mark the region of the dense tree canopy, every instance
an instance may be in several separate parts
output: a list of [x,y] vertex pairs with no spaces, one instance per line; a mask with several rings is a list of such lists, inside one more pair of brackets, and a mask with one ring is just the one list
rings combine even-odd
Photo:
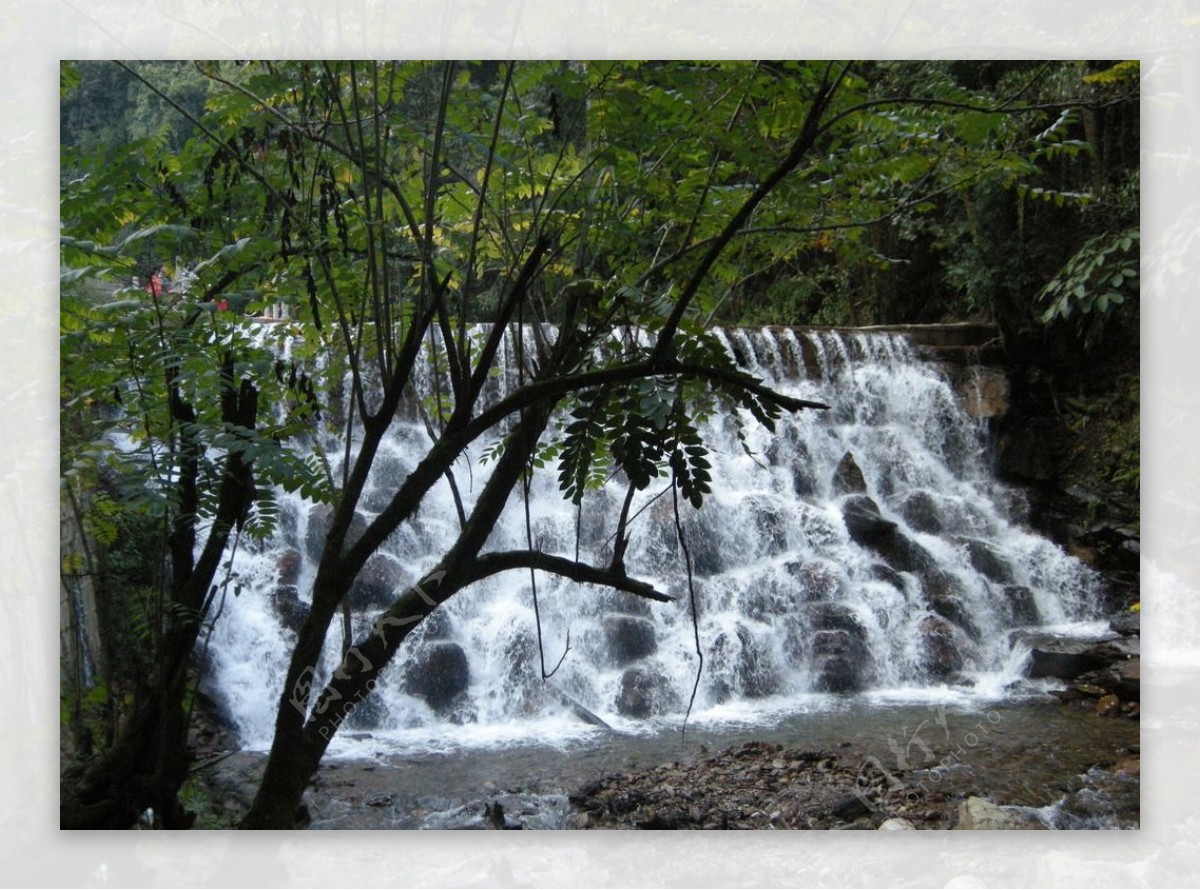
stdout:
[[[181,715],[191,650],[213,612],[224,557],[245,537],[271,534],[279,488],[332,504],[335,514],[289,669],[264,786],[247,823],[285,826],[346,705],[369,686],[415,624],[445,599],[491,573],[534,568],[660,600],[662,594],[625,574],[617,551],[609,562],[484,549],[499,512],[536,471],[556,472],[563,494],[578,504],[588,489],[615,475],[635,490],[665,478],[692,507],[701,507],[710,480],[696,417],[717,409],[769,426],[781,411],[817,407],[772,393],[737,367],[708,329],[714,321],[871,323],[981,314],[1013,326],[1078,313],[1107,319],[1132,295],[1137,269],[1115,257],[1137,249],[1119,109],[1127,101],[1127,68],[1069,63],[617,62],[343,62],[84,63],[64,66],[62,219],[63,477],[68,489],[92,492],[89,523],[103,533],[105,504],[146,517],[164,531],[153,620],[156,669],[108,755],[92,763],[64,805],[64,824],[118,824],[152,804],[170,825],[187,822],[174,800],[182,777]],[[345,642],[343,666],[329,677],[313,676],[328,630],[366,559],[442,483],[454,490],[462,525],[444,560],[382,613],[369,639]],[[435,386],[416,400],[435,445],[365,529],[351,529],[381,439],[429,366]],[[1122,207],[1120,221],[1088,230],[1049,267],[1006,241],[1007,224],[1027,229],[1041,213],[1073,212],[1097,202]],[[506,327],[531,324],[536,339],[517,356],[518,386],[498,401],[486,396]],[[468,445],[490,443],[489,479],[473,500],[454,480]],[[346,437],[345,459],[331,467],[312,432],[338,428]],[[1032,295],[1076,254],[1038,308]]]

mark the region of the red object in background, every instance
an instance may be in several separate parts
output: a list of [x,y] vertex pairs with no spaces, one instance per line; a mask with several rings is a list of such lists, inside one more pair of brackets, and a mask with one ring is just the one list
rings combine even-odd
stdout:
[[150,279],[144,287],[145,291],[157,297],[162,295],[164,291],[161,271],[155,271],[152,275]]
[[223,299],[219,300],[216,307],[218,311],[228,311],[229,307],[228,299],[221,298]]

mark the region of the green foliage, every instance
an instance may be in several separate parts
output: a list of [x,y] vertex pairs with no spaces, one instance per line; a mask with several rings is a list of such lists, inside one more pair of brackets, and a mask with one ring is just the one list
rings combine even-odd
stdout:
[[[618,472],[639,490],[665,479],[698,508],[712,483],[701,421],[715,412],[771,428],[786,403],[739,369],[709,328],[714,320],[867,322],[988,309],[998,289],[1022,294],[1034,275],[1011,234],[1055,214],[1081,215],[1104,182],[1084,183],[1083,171],[1108,156],[1079,137],[1087,117],[1064,91],[1123,89],[1122,81],[1083,84],[1081,64],[771,61],[555,62],[281,61],[64,65],[61,266],[62,474],[73,481],[111,480],[116,515],[101,500],[92,523],[111,548],[118,514],[146,519],[170,550],[173,576],[210,543],[266,537],[277,521],[280,490],[353,509],[364,490],[382,433],[402,410],[415,410],[435,443],[371,527],[382,540],[416,509],[433,481],[451,477],[470,444],[487,439],[503,480],[552,467],[563,495],[574,502]],[[159,578],[143,630],[152,640],[162,627],[195,624],[203,603],[166,598]],[[1099,291],[1087,312],[1079,304],[1101,279],[1084,252],[1069,269],[1071,314],[1105,315],[1114,298]],[[353,441],[335,475],[321,455],[325,432]],[[1137,281],[1104,255],[1109,290],[1123,295]],[[520,323],[533,337],[508,356],[498,333]],[[289,321],[268,325],[247,319],[281,303]],[[171,286],[144,287],[158,269]],[[919,286],[935,267],[936,294]],[[487,497],[472,510],[489,510],[504,498]]]
[[1140,78],[1140,62],[1136,60],[1124,60],[1115,63],[1109,68],[1082,77],[1084,83],[1105,85],[1122,84],[1132,81],[1136,83]]
[[1134,301],[1138,298],[1139,273],[1138,262],[1140,233],[1136,228],[1123,232],[1096,236],[1087,240],[1037,296],[1037,302],[1043,309],[1041,320],[1046,324],[1073,322],[1082,341],[1088,349],[1100,342],[1105,327],[1127,300]]

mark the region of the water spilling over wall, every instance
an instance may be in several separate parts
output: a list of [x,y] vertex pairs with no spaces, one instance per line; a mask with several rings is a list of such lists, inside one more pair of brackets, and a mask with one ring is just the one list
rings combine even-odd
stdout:
[[[704,666],[694,708],[698,719],[723,714],[763,720],[790,709],[829,706],[845,694],[917,694],[950,686],[996,690],[1019,675],[1021,650],[1014,651],[1008,632],[1026,626],[1057,625],[1094,618],[1095,577],[1051,543],[1020,528],[1021,499],[991,478],[985,430],[968,412],[936,365],[918,359],[908,339],[895,334],[742,330],[720,333],[740,364],[783,393],[830,403],[832,410],[784,416],[774,434],[750,422],[744,449],[728,416],[706,421],[714,487],[701,512],[681,503],[685,541],[692,559]],[[341,734],[406,737],[461,734],[498,742],[570,731],[581,725],[564,703],[571,701],[625,729],[678,725],[689,702],[698,664],[688,586],[669,490],[652,486],[633,502],[627,572],[678,598],[664,605],[539,574],[537,582],[548,666],[570,645],[560,670],[548,685],[541,678],[528,572],[499,575],[458,594],[418,628]],[[279,532],[270,545],[236,560],[242,594],[229,602],[210,643],[211,685],[250,745],[268,745],[295,625],[303,613],[330,510],[284,497]],[[358,636],[399,589],[435,566],[460,525],[449,488],[433,490],[413,522],[401,528],[368,562],[350,594]],[[604,565],[625,490],[615,484],[586,496],[580,512],[561,498],[553,471],[534,482],[530,505],[534,539],[539,549],[573,558],[578,536],[581,558]],[[365,519],[381,508],[429,446],[426,428],[417,420],[398,423],[380,454],[362,506]],[[526,547],[524,506],[514,497],[489,541],[489,550]],[[468,511],[488,471],[479,459],[489,443],[483,442],[456,471]],[[328,637],[326,672],[340,648],[340,627]],[[345,446],[329,441],[329,460],[337,472]]]

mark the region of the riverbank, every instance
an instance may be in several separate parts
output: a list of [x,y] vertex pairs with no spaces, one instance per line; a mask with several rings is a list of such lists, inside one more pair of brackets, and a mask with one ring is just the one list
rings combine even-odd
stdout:
[[[1102,714],[1079,703],[1041,697],[980,710],[926,705],[855,705],[825,713],[798,716],[770,728],[695,728],[683,740],[677,731],[643,737],[600,733],[569,747],[526,746],[325,762],[305,797],[300,821],[314,829],[594,829],[723,828],[872,830],[880,828],[947,829],[966,827],[963,817],[1015,828],[1136,828],[1139,823],[1139,727],[1136,717]],[[266,758],[260,752],[230,752],[197,773],[190,805],[201,811],[198,827],[233,827],[253,797]]]

